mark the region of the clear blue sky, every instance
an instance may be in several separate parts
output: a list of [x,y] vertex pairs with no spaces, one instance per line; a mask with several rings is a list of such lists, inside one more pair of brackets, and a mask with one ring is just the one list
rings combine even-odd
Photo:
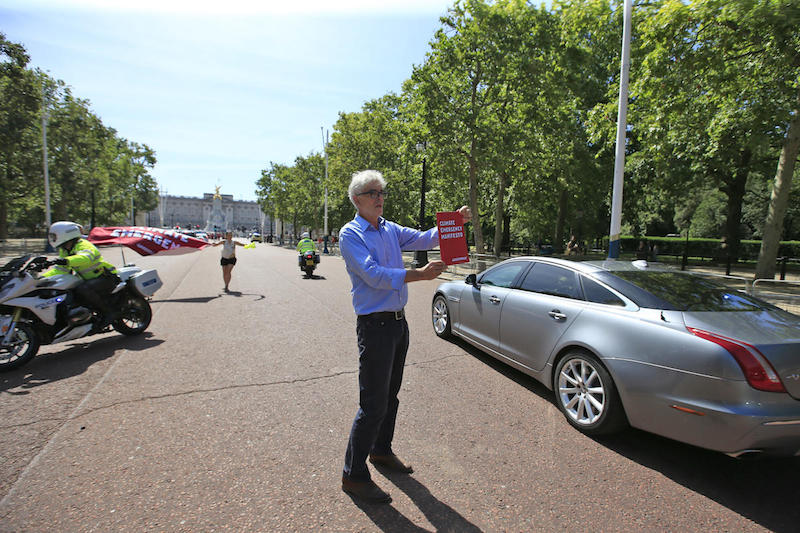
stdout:
[[299,0],[278,2],[143,0],[4,0],[0,8],[0,29],[10,41],[23,44],[31,57],[30,67],[38,67],[71,86],[76,96],[90,100],[92,111],[124,138],[151,146],[159,159],[151,174],[169,194],[199,196],[220,184],[222,193],[233,194],[236,199],[255,200],[255,181],[271,161],[291,164],[296,156],[322,151],[321,127],[331,130],[340,112],[359,111],[364,102],[392,91],[400,93],[402,82],[410,76],[413,65],[422,63],[440,18],[452,1],[438,0]]

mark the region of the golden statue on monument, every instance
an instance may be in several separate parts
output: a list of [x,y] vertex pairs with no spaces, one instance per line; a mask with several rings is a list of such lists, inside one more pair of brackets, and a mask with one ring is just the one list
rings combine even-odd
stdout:
[[215,193],[213,197],[215,199],[222,199],[220,192],[220,190],[221,186],[217,185],[216,187],[215,185]]

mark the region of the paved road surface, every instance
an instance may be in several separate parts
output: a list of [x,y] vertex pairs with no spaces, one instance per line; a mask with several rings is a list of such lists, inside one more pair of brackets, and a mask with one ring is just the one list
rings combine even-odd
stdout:
[[[292,251],[265,244],[253,250],[239,249],[230,294],[223,294],[218,248],[167,258],[125,255],[143,267],[157,266],[165,285],[153,301],[154,317],[149,331],[136,339],[113,334],[47,348],[27,367],[0,376],[0,531],[565,531],[797,531],[800,518],[798,499],[799,459],[739,461],[632,430],[613,439],[593,440],[580,435],[567,424],[542,385],[462,344],[436,339],[429,322],[429,304],[438,281],[412,283],[408,308],[411,342],[398,419],[396,451],[416,468],[412,476],[373,476],[395,498],[391,506],[359,505],[338,489],[348,430],[357,406],[357,355],[349,283],[340,257],[323,257],[318,279],[303,279]],[[106,257],[120,265],[112,251]]]

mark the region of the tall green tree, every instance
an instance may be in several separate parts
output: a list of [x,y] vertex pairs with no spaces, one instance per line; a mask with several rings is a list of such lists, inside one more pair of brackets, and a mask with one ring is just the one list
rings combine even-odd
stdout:
[[32,187],[32,178],[35,168],[31,154],[36,152],[33,148],[36,144],[35,131],[41,99],[41,91],[34,74],[27,67],[29,56],[22,45],[8,41],[3,33],[0,33],[0,159],[0,171],[3,183],[0,187],[0,239],[8,238],[8,224],[10,207],[15,203],[19,202]]
[[[640,67],[632,69],[631,122],[644,152],[653,164],[653,178],[660,189],[679,196],[713,183],[724,195],[727,201],[725,234],[733,257],[738,255],[742,206],[748,180],[755,170],[762,174],[766,166],[773,165],[777,147],[783,144],[788,120],[797,92],[797,69],[773,57],[774,48],[767,43],[776,40],[786,44],[796,38],[797,18],[790,3],[768,0],[743,0],[736,2],[717,0],[697,0],[687,3],[677,0],[666,0],[642,6],[649,16],[638,18],[637,30],[642,33],[638,43],[643,59]],[[787,28],[777,31],[779,25],[768,23],[787,18]]]
[[416,143],[422,142],[421,133],[412,129],[413,113],[408,107],[408,102],[392,93],[366,102],[359,112],[341,113],[334,127],[328,147],[329,163],[329,227],[340,227],[353,218],[354,208],[349,199],[347,191],[353,172],[370,169],[381,171],[387,180],[389,190],[392,195],[386,206],[386,216],[407,226],[416,226],[420,194],[421,171],[414,163],[423,159],[415,151]]

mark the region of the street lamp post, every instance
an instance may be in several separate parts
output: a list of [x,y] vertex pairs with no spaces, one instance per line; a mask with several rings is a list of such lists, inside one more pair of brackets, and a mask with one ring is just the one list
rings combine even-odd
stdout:
[[328,164],[327,145],[328,137],[327,132],[323,138],[323,147],[325,159],[325,171],[324,194],[324,226],[323,235],[324,245],[323,254],[329,254],[328,245],[328,191],[327,187],[328,181]]
[[94,184],[92,185],[91,194],[91,218],[90,225],[92,229],[94,228],[96,223],[95,214],[95,191],[96,185]]
[[[42,116],[42,131],[43,153],[43,166],[44,182],[45,204],[45,220],[46,230],[48,233],[51,223],[51,216],[50,195],[48,162],[47,143],[47,122],[49,118],[49,112],[47,108],[47,103],[44,84],[43,81],[42,90],[42,105],[43,109]],[[50,253],[55,251],[47,238],[45,252]]]
[[[423,153],[422,169],[421,188],[420,208],[418,226],[419,231],[423,231],[425,227],[425,204],[426,182],[426,158],[425,151],[427,143],[424,142],[416,145],[417,151]],[[420,268],[428,263],[427,251],[423,250],[417,250],[412,264],[415,268]]]

